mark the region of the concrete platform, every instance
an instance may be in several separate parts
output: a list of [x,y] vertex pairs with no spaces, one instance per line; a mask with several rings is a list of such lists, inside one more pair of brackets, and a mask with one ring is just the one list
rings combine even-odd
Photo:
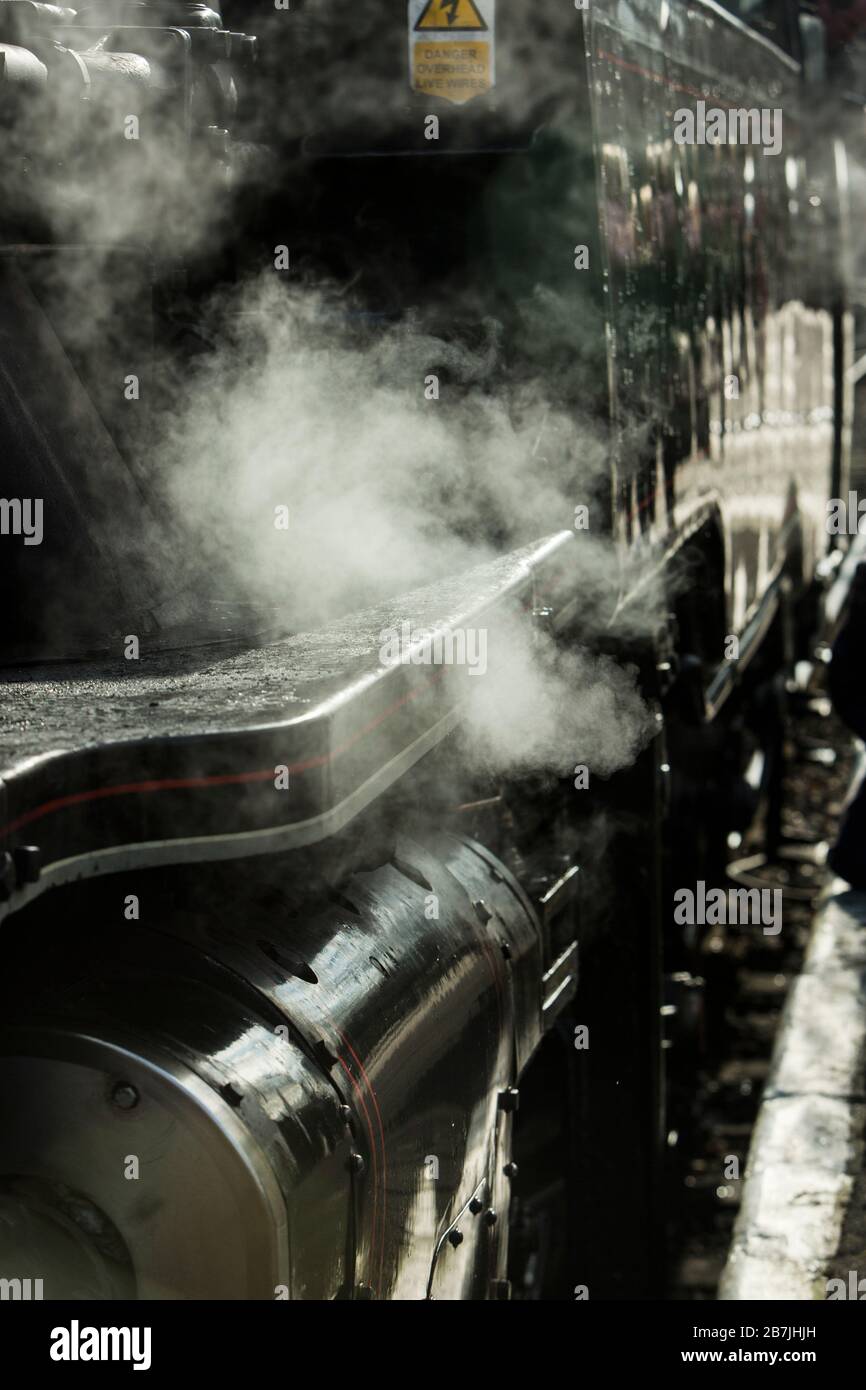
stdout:
[[788,998],[776,1042],[772,1066],[751,1145],[741,1206],[719,1292],[720,1300],[826,1300],[829,1279],[866,1276],[866,1188],[863,1175],[866,1073],[866,893],[853,892],[837,879],[817,915],[804,966]]

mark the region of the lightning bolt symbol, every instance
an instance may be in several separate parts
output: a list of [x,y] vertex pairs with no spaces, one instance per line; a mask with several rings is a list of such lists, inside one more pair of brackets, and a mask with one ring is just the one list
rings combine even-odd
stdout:
[[459,4],[459,0],[440,0],[440,11],[448,11],[448,22],[449,26],[453,25],[456,21],[458,8]]

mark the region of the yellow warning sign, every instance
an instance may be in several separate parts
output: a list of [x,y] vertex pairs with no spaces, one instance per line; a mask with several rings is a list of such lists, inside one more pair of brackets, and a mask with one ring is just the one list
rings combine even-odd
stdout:
[[492,88],[490,44],[463,42],[444,45],[434,42],[415,44],[413,86],[416,91],[460,104]]
[[412,88],[417,92],[457,104],[463,104],[491,90],[495,83],[495,0],[409,0],[409,57]]
[[449,32],[462,31],[487,31],[487,25],[474,0],[428,0],[415,26],[415,31],[442,30]]

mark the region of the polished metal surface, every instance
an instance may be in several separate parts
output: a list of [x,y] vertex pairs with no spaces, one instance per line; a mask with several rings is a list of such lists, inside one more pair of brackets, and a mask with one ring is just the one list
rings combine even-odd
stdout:
[[[709,519],[724,554],[725,620],[728,632],[740,634],[754,621],[789,554],[796,550],[801,576],[808,579],[828,548],[823,505],[832,485],[837,436],[846,422],[834,417],[833,380],[847,365],[834,341],[838,235],[844,220],[844,169],[833,162],[829,140],[808,125],[809,94],[792,59],[712,3],[665,5],[633,0],[621,6],[592,5],[587,30],[587,48],[601,194],[600,205],[611,333],[613,405],[626,448],[617,462],[617,532],[628,545],[649,547],[683,540]],[[709,106],[780,111],[780,152],[766,155],[761,144],[675,144],[674,113],[692,108],[703,93]],[[638,467],[628,452],[637,421],[650,425],[656,448]],[[816,261],[813,247],[820,241],[828,254]]]
[[[306,904],[298,882],[224,876],[207,885],[195,874],[148,886],[147,922],[126,933],[95,923],[76,941],[47,913],[36,934],[51,941],[48,965],[40,969],[26,936],[11,945],[0,998],[0,1195],[24,1224],[28,1193],[58,1192],[56,1224],[81,1211],[79,1235],[30,1273],[46,1281],[46,1298],[80,1287],[79,1296],[113,1296],[132,1279],[137,1298],[485,1298],[491,1280],[505,1279],[513,1089],[542,1037],[542,938],[537,916],[504,865],[472,842],[434,833],[422,841],[400,840],[394,858],[349,880],[331,906]],[[76,1262],[94,1211],[114,1235],[86,1250],[96,1272],[85,1276]],[[0,1275],[24,1278],[20,1245],[4,1245],[0,1214]]]

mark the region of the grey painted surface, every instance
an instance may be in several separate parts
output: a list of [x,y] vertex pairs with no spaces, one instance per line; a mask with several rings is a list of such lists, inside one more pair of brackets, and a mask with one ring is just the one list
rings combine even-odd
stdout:
[[828,1280],[856,1255],[856,1233],[852,1236],[851,1219],[860,1189],[866,1102],[863,1065],[866,1058],[866,894],[851,892],[838,879],[817,917],[803,969],[788,998],[749,1155],[742,1202],[718,1296],[723,1300],[825,1300]]

